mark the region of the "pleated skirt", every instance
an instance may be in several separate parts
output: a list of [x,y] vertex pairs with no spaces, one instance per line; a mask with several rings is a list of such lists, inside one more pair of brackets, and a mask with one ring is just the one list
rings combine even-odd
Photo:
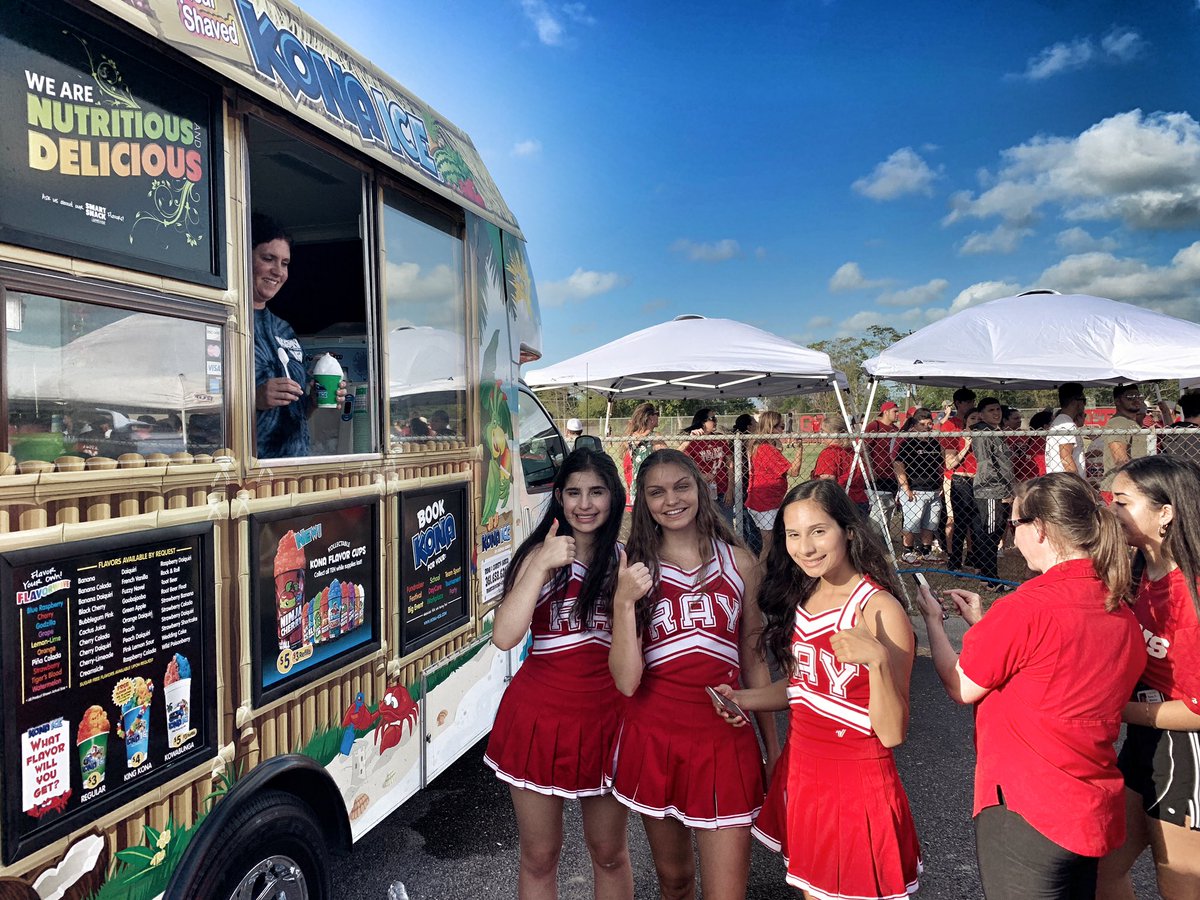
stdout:
[[753,726],[733,727],[718,715],[702,690],[698,690],[701,702],[683,701],[644,691],[630,700],[621,730],[610,775],[614,796],[630,809],[653,818],[675,818],[688,827],[707,830],[751,825],[760,808],[764,797],[762,758]]
[[626,698],[610,682],[594,691],[565,691],[531,677],[521,678],[528,671],[522,668],[508,687],[501,701],[484,756],[484,762],[494,770],[498,778],[516,787],[568,799],[603,795],[609,791],[605,775],[616,742]]
[[920,849],[908,800],[891,755],[861,759],[831,759],[806,753],[798,746],[788,746],[785,778],[773,778],[763,813],[753,832],[760,841],[784,855],[787,866],[786,882],[807,892],[813,900],[901,900],[917,890],[921,868]]

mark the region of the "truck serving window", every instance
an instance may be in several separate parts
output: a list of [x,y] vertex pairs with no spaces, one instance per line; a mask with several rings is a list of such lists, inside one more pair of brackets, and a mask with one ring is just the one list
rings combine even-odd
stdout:
[[[370,320],[365,260],[364,174],[349,163],[255,117],[247,117],[251,210],[250,269],[247,276],[254,308],[255,454],[261,459],[324,456],[375,451],[372,356],[369,350]],[[315,376],[333,360],[341,371],[350,403],[335,401],[336,381],[330,392],[320,396]]]

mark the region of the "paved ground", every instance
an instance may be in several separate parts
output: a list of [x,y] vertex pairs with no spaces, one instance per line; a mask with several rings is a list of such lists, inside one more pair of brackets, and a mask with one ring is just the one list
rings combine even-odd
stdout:
[[[412,900],[508,900],[515,897],[517,842],[512,810],[506,789],[482,763],[482,743],[372,832],[350,856],[336,861],[334,897],[338,900],[385,900],[390,883],[403,880]],[[970,824],[971,781],[974,758],[971,741],[971,712],[948,701],[927,656],[918,656],[911,690],[912,716],[909,739],[897,752],[898,765],[910,798],[923,847],[925,870],[918,896],[930,900],[963,900],[980,897]],[[589,867],[581,839],[577,808],[568,804],[567,844],[560,872],[561,900],[582,900],[591,897]],[[800,895],[783,884],[781,860],[755,843],[748,900],[782,900]],[[631,818],[630,836],[638,898],[657,898],[652,864],[639,820]],[[1156,897],[1149,860],[1143,858],[1134,873],[1139,897]],[[962,621],[951,619],[950,628],[961,635]],[[928,647],[918,620],[919,647]]]

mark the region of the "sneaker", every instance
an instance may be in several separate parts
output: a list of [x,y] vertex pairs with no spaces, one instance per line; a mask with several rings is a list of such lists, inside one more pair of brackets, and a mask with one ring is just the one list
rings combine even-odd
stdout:
[[925,559],[930,562],[942,562],[946,560],[946,556],[935,543],[930,551],[924,554]]
[[913,550],[906,550],[901,557],[902,561],[908,564],[917,564],[922,558]]

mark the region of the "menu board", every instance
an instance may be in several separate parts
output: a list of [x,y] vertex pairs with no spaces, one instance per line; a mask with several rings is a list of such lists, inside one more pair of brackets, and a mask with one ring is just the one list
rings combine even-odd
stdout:
[[401,548],[401,655],[405,655],[426,645],[468,621],[469,615],[467,559],[466,550],[470,545],[466,516],[467,502],[467,484],[459,484],[404,492],[400,494]]
[[215,285],[224,285],[220,265],[224,240],[218,232],[222,142],[216,118],[220,106],[213,86],[60,3],[8,3],[0,22],[0,118],[7,126],[0,143],[0,240]]
[[5,865],[131,800],[216,753],[216,707],[212,525],[200,524],[0,554],[0,641],[6,690],[0,708],[4,753],[4,859]]
[[253,684],[255,705],[266,703],[374,651],[381,646],[378,609],[380,601],[379,530],[379,503],[375,498],[368,501],[344,501],[250,516],[251,552],[255,567],[252,594]]

